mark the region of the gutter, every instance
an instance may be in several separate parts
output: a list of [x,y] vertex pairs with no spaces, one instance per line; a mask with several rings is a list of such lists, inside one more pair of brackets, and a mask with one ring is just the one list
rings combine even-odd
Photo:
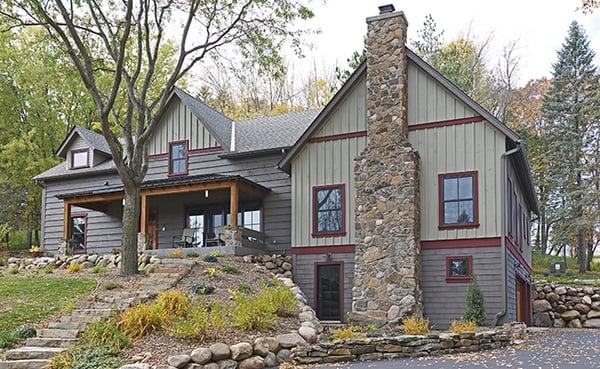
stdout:
[[509,156],[521,151],[522,146],[520,140],[515,142],[517,146],[515,148],[505,152],[501,156],[501,224],[501,258],[502,266],[501,271],[502,293],[503,309],[495,315],[495,321],[494,326],[498,325],[500,319],[504,317],[507,312],[507,283],[506,279],[507,277],[506,270],[507,264],[506,255],[507,257],[506,248],[506,229],[507,217],[506,204],[507,160]]

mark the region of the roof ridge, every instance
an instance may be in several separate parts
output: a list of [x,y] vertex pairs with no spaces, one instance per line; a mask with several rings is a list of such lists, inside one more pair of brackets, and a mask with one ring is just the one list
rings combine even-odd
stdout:
[[234,120],[234,122],[239,123],[254,121],[266,118],[274,118],[281,117],[287,115],[297,114],[323,110],[322,109],[324,108],[308,108],[303,110],[295,111],[290,111],[288,112],[271,115],[267,115],[265,114],[258,116],[254,118],[250,118],[239,120]]
[[188,98],[194,100],[199,103],[205,106],[205,107],[222,116],[230,121],[235,121],[220,111],[214,108],[202,100],[193,96],[189,93],[183,89],[177,86],[174,86],[173,89],[178,92],[183,94]]

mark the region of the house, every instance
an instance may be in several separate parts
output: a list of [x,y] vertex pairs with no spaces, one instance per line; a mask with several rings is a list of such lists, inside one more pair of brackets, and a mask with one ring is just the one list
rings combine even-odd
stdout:
[[[204,252],[216,249],[233,254],[287,252],[294,256],[294,276],[322,320],[394,324],[405,314],[422,313],[441,329],[463,314],[467,287],[474,276],[483,290],[489,324],[530,320],[531,250],[529,235],[531,216],[539,211],[525,151],[517,135],[405,46],[407,23],[404,15],[390,5],[381,7],[379,15],[368,18],[367,58],[324,108],[244,121],[231,120],[175,87],[160,126],[149,143],[149,170],[142,187],[142,213],[140,221],[140,246],[153,253],[184,246]],[[44,186],[42,219],[44,248],[55,253],[69,240],[75,251],[104,253],[119,245],[123,192],[106,143],[100,135],[75,126],[56,153],[66,161],[35,178]]]

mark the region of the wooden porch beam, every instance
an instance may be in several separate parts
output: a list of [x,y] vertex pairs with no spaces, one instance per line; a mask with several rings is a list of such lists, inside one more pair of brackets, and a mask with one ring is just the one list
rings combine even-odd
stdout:
[[68,202],[74,205],[83,204],[96,203],[114,201],[121,200],[125,197],[123,193],[110,193],[112,194],[107,194],[91,195],[72,198],[64,199],[65,202],[69,201]]
[[64,203],[64,211],[63,215],[64,219],[63,229],[64,233],[64,240],[68,240],[70,236],[71,215],[71,206],[70,202],[65,200]]
[[232,181],[230,188],[230,226],[235,229],[238,225],[237,223],[238,219],[237,215],[239,206],[239,190],[237,181]]
[[209,190],[230,188],[234,181],[230,180],[213,182],[201,183],[193,183],[181,185],[164,187],[153,188],[147,189],[142,190],[142,194],[145,194],[149,196],[165,195],[172,194],[192,192],[202,191]]
[[140,233],[145,234],[147,233],[147,223],[148,207],[147,196],[144,192],[141,195],[141,201],[140,222]]

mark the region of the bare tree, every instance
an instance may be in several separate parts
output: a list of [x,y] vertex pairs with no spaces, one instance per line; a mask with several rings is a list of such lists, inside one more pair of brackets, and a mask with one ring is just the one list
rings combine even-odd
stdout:
[[[140,213],[140,187],[148,169],[147,143],[157,127],[162,112],[166,107],[170,93],[175,84],[199,62],[217,50],[234,46],[242,57],[255,62],[265,69],[277,67],[281,59],[279,52],[284,41],[289,41],[299,51],[302,36],[308,31],[293,28],[294,21],[310,19],[314,13],[299,1],[291,0],[137,0],[83,0],[79,1],[47,0],[15,0],[0,4],[0,14],[10,23],[10,27],[42,26],[53,39],[66,51],[95,104],[102,132],[107,141],[124,189],[122,252],[122,273],[129,275],[137,272],[137,226]],[[175,29],[173,36],[178,46],[178,52],[167,79],[154,96],[150,94],[156,75],[156,68],[162,47],[168,37],[165,31],[167,27]],[[124,108],[120,109],[116,103],[120,93],[125,96]]]

